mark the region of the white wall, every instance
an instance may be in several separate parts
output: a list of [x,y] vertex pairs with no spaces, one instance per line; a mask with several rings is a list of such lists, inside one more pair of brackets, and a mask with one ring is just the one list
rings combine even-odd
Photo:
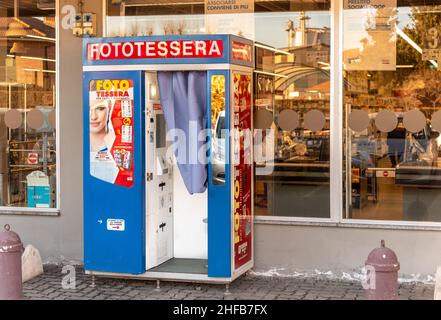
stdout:
[[201,194],[196,194],[190,195],[185,186],[178,167],[175,164],[173,168],[174,216],[174,256],[177,258],[190,258],[207,259],[207,249],[208,245],[207,232],[207,224],[202,221],[207,217],[208,212],[207,199],[207,191]]
[[437,267],[441,265],[441,231],[374,229],[351,228],[343,227],[304,226],[293,226],[258,224],[255,227],[255,248],[256,270],[265,271],[275,268],[279,268],[281,273],[291,274],[296,271],[307,271],[313,273],[315,269],[322,271],[331,271],[336,273],[358,271],[364,264],[371,250],[380,246],[381,239],[385,240],[386,246],[394,250],[401,265],[400,274],[405,275],[417,274],[426,275],[434,275]]

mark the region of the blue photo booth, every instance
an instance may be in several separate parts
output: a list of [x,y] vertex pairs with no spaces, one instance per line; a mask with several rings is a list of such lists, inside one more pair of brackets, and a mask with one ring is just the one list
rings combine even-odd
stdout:
[[252,82],[254,58],[254,47],[252,41],[231,35],[196,35],[192,36],[171,36],[85,39],[83,46],[84,144],[84,260],[86,273],[96,276],[165,280],[229,283],[253,267],[253,220]]

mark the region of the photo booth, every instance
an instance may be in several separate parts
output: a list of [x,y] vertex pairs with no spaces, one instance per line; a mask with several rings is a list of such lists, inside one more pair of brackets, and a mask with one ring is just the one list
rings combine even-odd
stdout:
[[254,45],[252,41],[231,35],[180,35],[172,36],[85,39],[83,45],[84,146],[84,261],[86,273],[97,276],[162,280],[229,283],[253,267],[253,182],[252,101]]

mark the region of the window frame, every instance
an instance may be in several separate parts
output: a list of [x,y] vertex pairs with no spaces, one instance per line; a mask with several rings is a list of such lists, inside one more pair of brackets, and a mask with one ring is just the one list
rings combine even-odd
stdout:
[[55,98],[56,126],[55,130],[56,134],[56,202],[56,208],[37,208],[4,206],[0,206],[0,216],[6,215],[23,216],[60,216],[60,191],[61,187],[60,182],[60,151],[59,147],[60,143],[59,124],[59,117],[60,95],[59,90],[60,86],[59,63],[60,63],[59,56],[60,51],[59,42],[60,44],[59,37],[60,33],[59,28],[60,25],[59,18],[60,1],[56,0],[55,15],[55,61]]
[[[339,224],[349,227],[358,227],[407,229],[424,230],[441,230],[441,222],[421,221],[380,220],[345,218],[345,209],[342,205],[338,218]],[[344,30],[343,25],[343,0],[336,0],[333,4],[338,3],[338,12],[332,12],[336,15],[330,19],[338,19],[339,23],[335,25],[336,38],[338,41],[334,43],[338,53],[338,63],[330,67],[339,69],[334,71],[339,73],[338,79],[331,79],[331,87],[338,91],[338,105],[335,111],[341,123],[343,119],[344,105],[343,82],[343,61],[342,61],[344,45],[343,44],[344,38],[343,34]],[[341,138],[334,142],[339,144],[338,150],[331,150],[331,159],[339,158],[339,162],[341,166],[341,180],[344,184],[349,185],[349,179],[346,175],[345,168],[348,168],[347,163],[343,167],[343,153],[348,151],[344,149],[343,136],[346,134],[345,127],[342,122],[338,128],[333,127],[340,132]],[[334,189],[339,199],[342,199],[341,204],[346,203],[346,209],[348,204],[350,196],[344,193],[343,183],[339,187]],[[331,171],[333,167],[331,164]]]

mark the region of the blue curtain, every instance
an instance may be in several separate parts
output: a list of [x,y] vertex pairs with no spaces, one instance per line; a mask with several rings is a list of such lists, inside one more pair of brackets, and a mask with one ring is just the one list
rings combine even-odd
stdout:
[[[198,72],[194,71],[182,72],[164,72],[160,71],[158,75],[160,98],[168,130],[178,129],[185,133],[185,141],[179,137],[175,137],[175,154],[177,159],[177,163],[187,189],[190,194],[197,193],[202,193],[206,190],[207,184],[207,175],[206,152],[200,152],[206,145],[206,137],[201,137],[200,131],[206,128],[207,110],[207,92],[206,88],[207,84],[207,76],[206,72]],[[203,162],[198,158],[198,153],[202,153],[205,158]]]

